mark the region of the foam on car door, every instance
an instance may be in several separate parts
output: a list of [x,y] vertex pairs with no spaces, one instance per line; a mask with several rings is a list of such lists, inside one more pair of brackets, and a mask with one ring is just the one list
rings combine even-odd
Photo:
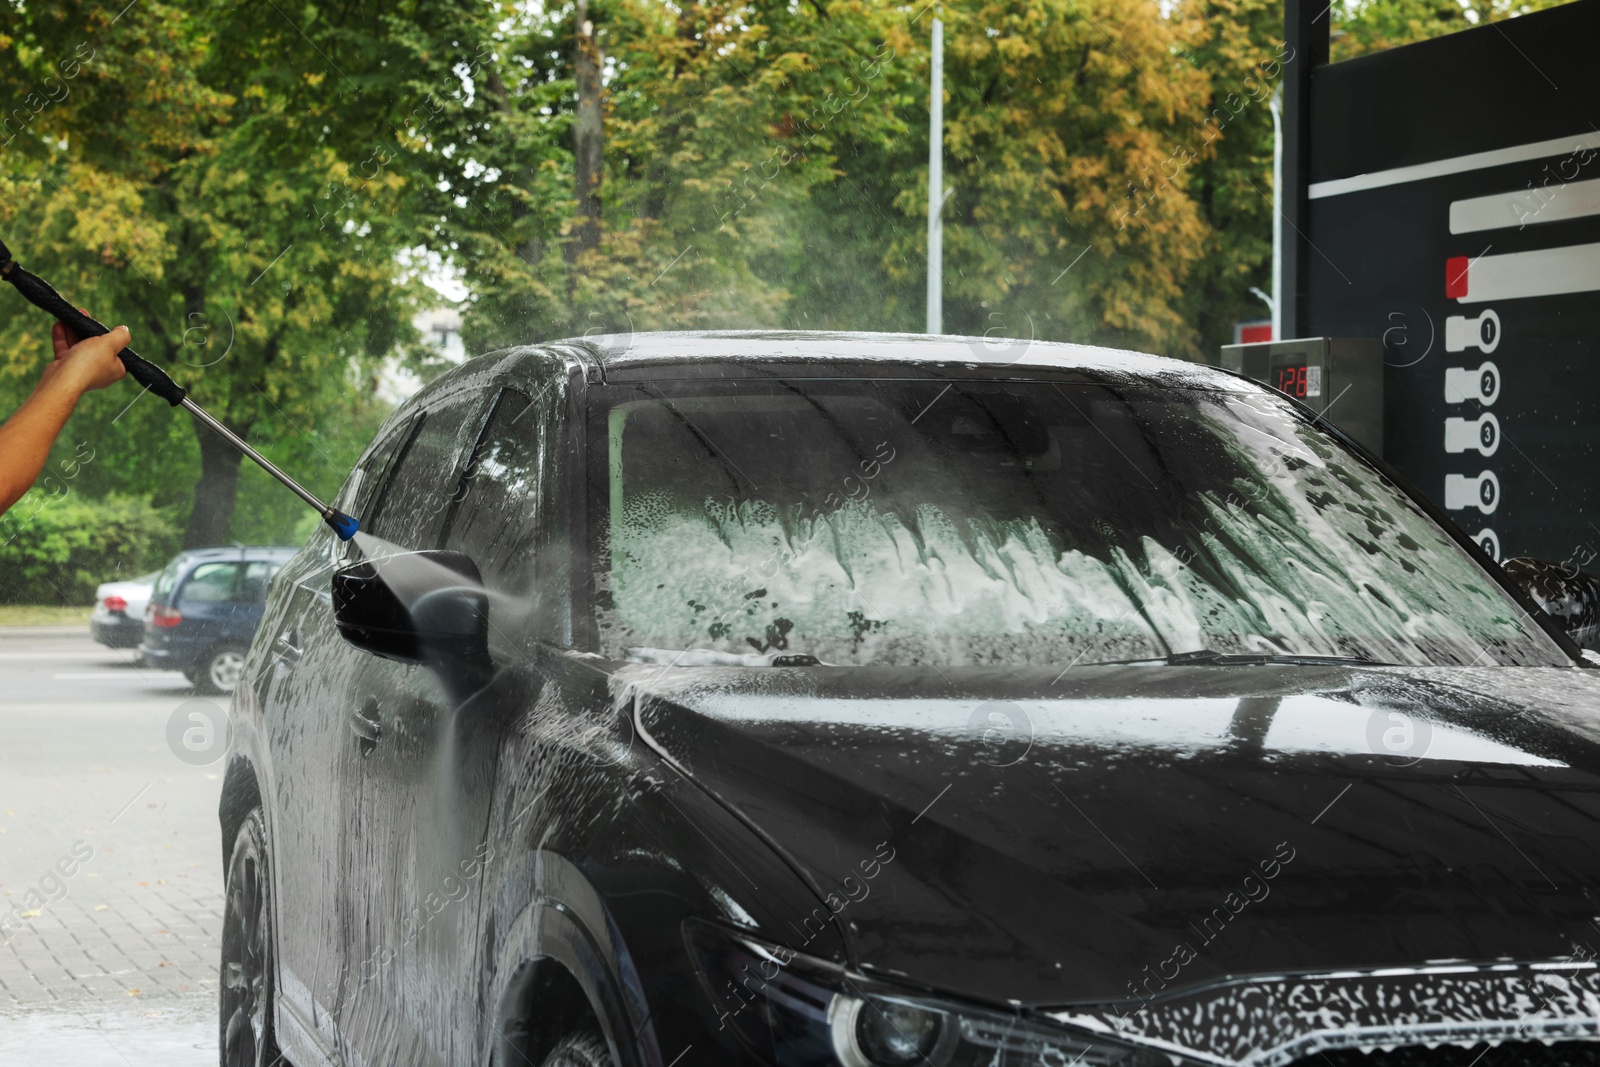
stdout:
[[[490,598],[490,647],[498,668],[490,683],[460,706],[448,706],[430,673],[418,667],[398,712],[382,719],[408,731],[407,743],[388,746],[383,738],[365,766],[363,812],[399,813],[383,838],[387,873],[405,879],[407,888],[399,918],[382,928],[390,939],[380,950],[395,978],[389,985],[397,1013],[425,1036],[440,1063],[480,1062],[475,1049],[482,900],[486,873],[502,861],[486,838],[499,755],[506,730],[537,699],[541,685],[526,656],[527,617],[541,488],[542,437],[527,393],[509,388],[499,394],[454,487],[441,547],[465,553],[477,564]],[[412,737],[409,732],[427,719],[428,733]]]
[[[472,720],[494,743],[494,769],[463,759],[474,773],[461,778],[460,804],[490,807],[474,937],[462,940],[482,953],[472,965],[463,960],[461,986],[491,1010],[479,1020],[456,1017],[456,1028],[492,1043],[509,974],[499,968],[516,966],[504,956],[527,909],[550,872],[536,856],[575,808],[572,793],[582,793],[594,825],[622,802],[616,776],[572,757],[576,738],[611,757],[616,754],[593,710],[610,704],[602,673],[562,652],[572,644],[571,452],[569,377],[559,361],[524,362],[528,392],[514,386],[502,395],[474,456],[472,482],[448,531],[445,546],[472,557],[491,593],[489,648],[498,669],[491,687],[474,702]],[[459,1055],[460,1062],[484,1062],[490,1053],[486,1044]],[[463,1033],[454,1047],[465,1049]]]
[[[311,1030],[324,1048],[339,1048],[338,1015],[351,968],[342,948],[350,941],[347,874],[355,862],[356,832],[347,816],[358,804],[360,767],[343,712],[351,664],[364,654],[346,644],[333,627],[329,579],[341,545],[328,533],[319,531],[321,537],[289,563],[281,600],[272,602],[261,624],[268,629],[271,664],[257,683],[265,737],[274,771],[268,815],[272,838],[280,998],[291,1019],[279,1032],[286,1052],[294,1052],[292,1026]],[[415,422],[408,422],[378,441],[356,468],[337,502],[347,512],[366,515],[396,457],[413,437]]]
[[[444,1012],[473,1013],[472,1004],[434,982],[438,956],[452,950],[439,942],[443,918],[460,898],[456,853],[481,837],[481,827],[429,784],[438,776],[436,764],[449,765],[459,713],[431,671],[379,657],[345,644],[350,665],[335,700],[344,725],[341,746],[355,760],[354,789],[342,793],[343,820],[355,842],[340,904],[351,916],[345,944],[346,977],[338,1024],[346,1042],[368,1063],[458,1063],[442,1045],[435,1021]],[[474,439],[485,406],[479,394],[454,394],[431,406],[373,506],[369,540],[378,555],[437,548],[460,491],[462,458]]]

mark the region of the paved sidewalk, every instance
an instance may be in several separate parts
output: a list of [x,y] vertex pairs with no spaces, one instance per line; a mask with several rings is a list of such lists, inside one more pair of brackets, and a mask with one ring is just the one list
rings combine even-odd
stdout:
[[12,1067],[212,1067],[217,1063],[217,1027],[214,1005],[209,1001],[172,1001],[154,1005],[126,1005],[117,1010],[92,1006],[70,1011],[37,1012],[20,1016],[0,1015],[0,1064]]
[[223,907],[220,836],[216,819],[222,764],[191,766],[168,748],[168,720],[195,695],[181,675],[134,668],[129,653],[105,649],[89,640],[86,629],[52,628],[0,630],[0,1063],[163,1064],[214,1062],[218,942]]

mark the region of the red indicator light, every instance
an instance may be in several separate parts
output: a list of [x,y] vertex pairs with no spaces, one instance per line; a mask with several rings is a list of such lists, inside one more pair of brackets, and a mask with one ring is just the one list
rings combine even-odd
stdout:
[[103,605],[109,611],[115,613],[122,613],[126,611],[128,605],[126,600],[120,596],[113,595],[104,598]]
[[1452,299],[1465,298],[1468,294],[1470,258],[1462,256],[1448,258],[1446,265],[1446,297]]

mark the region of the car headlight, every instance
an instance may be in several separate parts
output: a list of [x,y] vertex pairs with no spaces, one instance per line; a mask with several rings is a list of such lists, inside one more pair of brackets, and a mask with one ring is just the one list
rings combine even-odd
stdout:
[[746,1046],[766,1061],[786,1067],[1167,1067],[1186,1062],[1168,1053],[1068,1029],[1023,1015],[918,994],[722,927],[694,921],[685,924],[685,934],[699,976],[716,1009],[720,1027],[732,1029]]
[[827,1017],[834,1054],[844,1067],[896,1067],[928,1061],[938,1065],[950,1062],[950,1051],[957,1038],[948,1015],[922,1006],[910,1000],[875,997],[865,998],[849,994],[834,994],[829,1003]]

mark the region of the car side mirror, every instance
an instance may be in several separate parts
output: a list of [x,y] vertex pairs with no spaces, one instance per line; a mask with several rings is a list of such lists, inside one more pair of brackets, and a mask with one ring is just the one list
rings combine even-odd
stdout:
[[1501,564],[1506,573],[1537,604],[1557,622],[1581,648],[1600,650],[1600,580],[1569,566],[1526,557],[1516,557]]
[[336,570],[331,580],[334,618],[341,636],[353,646],[384,658],[426,666],[437,674],[454,696],[464,699],[484,685],[495,670],[488,651],[488,598],[477,567],[467,555],[451,551],[433,550],[405,553],[367,560]]

